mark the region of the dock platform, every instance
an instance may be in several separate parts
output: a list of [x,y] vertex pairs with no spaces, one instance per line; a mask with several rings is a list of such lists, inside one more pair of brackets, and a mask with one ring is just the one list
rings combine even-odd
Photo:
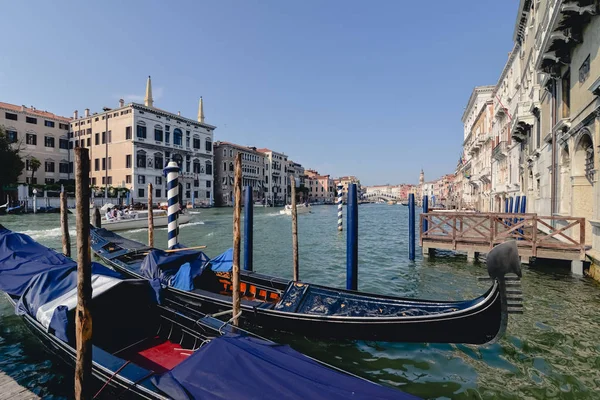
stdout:
[[26,388],[21,385],[17,382],[11,377],[0,370],[0,400],[27,400],[40,399],[40,397]]
[[586,257],[585,232],[585,219],[576,217],[546,217],[535,214],[486,213],[460,212],[428,212],[420,215],[420,242],[425,257],[436,249],[450,250],[466,252],[469,260],[474,260],[479,253],[487,253],[497,244],[510,240],[516,240],[521,258],[524,263],[529,263],[529,258],[539,258],[571,261],[574,268],[579,269]]

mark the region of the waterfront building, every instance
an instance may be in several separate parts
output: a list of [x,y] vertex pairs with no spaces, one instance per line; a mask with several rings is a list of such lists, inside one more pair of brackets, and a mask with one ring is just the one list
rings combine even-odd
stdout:
[[333,203],[336,196],[336,188],[333,179],[328,175],[319,174],[316,170],[306,169],[305,172],[306,177],[305,180],[305,184],[308,189],[308,198],[309,202],[317,202],[331,204]]
[[283,153],[278,152],[265,148],[256,150],[264,155],[265,177],[264,185],[265,195],[269,203],[275,205],[280,205],[286,203],[287,195],[288,178],[286,175],[288,156]]
[[463,146],[465,159],[460,172],[464,176],[462,191],[463,197],[462,206],[481,210],[489,209],[489,197],[491,190],[491,150],[492,146],[490,133],[491,129],[491,115],[493,111],[493,107],[491,98],[494,86],[477,86],[472,92],[462,117],[464,136]]
[[291,204],[291,189],[290,185],[292,184],[290,177],[293,176],[295,180],[296,187],[305,187],[305,183],[306,176],[304,167],[300,164],[288,159],[286,167],[286,177],[288,182],[287,195],[287,202]]
[[235,158],[238,153],[242,153],[242,186],[252,186],[253,197],[254,201],[264,201],[265,193],[265,158],[264,153],[257,151],[256,147],[245,146],[223,141],[216,141],[214,144],[214,159],[215,163],[214,174],[215,206],[233,206],[234,176]]
[[[70,119],[44,110],[40,110],[32,106],[16,105],[8,103],[0,102],[0,125],[6,132],[8,141],[21,149],[20,155],[26,165],[19,179],[19,183],[50,184],[72,178],[72,153],[69,148],[69,127]],[[38,170],[33,171],[31,160],[39,159],[40,165]]]
[[360,193],[362,189],[360,184],[360,180],[355,176],[345,176],[334,179],[334,184],[337,191],[337,186],[340,185],[342,186],[343,196],[343,201],[345,202],[347,201],[348,185],[351,184],[357,184],[357,189],[359,194]]
[[76,110],[70,124],[73,147],[89,147],[91,166],[91,185],[101,188],[113,187],[129,189],[135,202],[147,203],[147,187],[150,182],[154,185],[154,198],[156,202],[166,201],[167,197],[166,180],[163,175],[163,169],[170,160],[177,162],[181,168],[180,181],[180,191],[183,202],[191,202],[193,198],[195,203],[208,205],[213,195],[213,134],[215,126],[205,123],[202,97],[199,103],[197,120],[186,118],[177,113],[168,112],[154,107],[152,93],[151,78],[148,77],[144,104],[134,103],[125,104],[122,99],[114,110],[105,106],[102,112],[91,114],[88,108],[81,117]]

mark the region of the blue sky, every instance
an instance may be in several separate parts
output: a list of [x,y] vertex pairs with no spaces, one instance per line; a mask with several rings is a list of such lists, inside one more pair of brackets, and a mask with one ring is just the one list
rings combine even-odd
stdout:
[[155,106],[195,119],[199,96],[204,97],[206,121],[216,126],[215,139],[283,151],[296,161],[330,175],[358,175],[363,184],[416,183],[422,166],[428,180],[453,171],[460,153],[463,135],[460,119],[474,85],[495,84],[511,49],[518,0],[352,1],[348,0],[256,1],[108,1],[100,2],[60,1],[7,1],[2,4],[4,38],[0,68],[0,101],[34,106],[70,117],[74,109],[98,111],[104,106],[116,106],[120,97],[132,102],[143,99],[146,77],[152,75]]

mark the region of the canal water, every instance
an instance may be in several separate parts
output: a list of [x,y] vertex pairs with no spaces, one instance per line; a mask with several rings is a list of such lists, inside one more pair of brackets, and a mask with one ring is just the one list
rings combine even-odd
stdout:
[[[497,343],[481,346],[432,344],[412,344],[353,341],[319,342],[300,337],[278,336],[274,338],[314,357],[367,378],[425,398],[438,399],[577,399],[600,398],[600,285],[589,279],[571,276],[568,268],[554,265],[539,265],[524,268],[522,281],[525,309],[524,315],[511,316],[506,336]],[[359,206],[359,290],[408,297],[449,300],[472,298],[486,291],[486,284],[478,282],[476,277],[486,275],[484,264],[467,264],[465,256],[444,253],[428,260],[408,261],[408,207],[370,204]],[[31,335],[3,297],[0,301],[0,369],[46,398],[67,398],[72,390],[72,374]],[[345,258],[346,236],[337,232],[335,206],[314,206],[312,214],[299,216],[300,278],[305,281],[345,288]],[[254,208],[254,270],[287,278],[292,277],[291,220],[276,209]],[[188,246],[207,245],[206,253],[210,256],[218,255],[232,245],[232,209],[202,209],[194,213],[192,222],[180,228],[180,241]],[[0,223],[11,229],[25,233],[49,247],[60,249],[59,219],[56,215],[0,216]],[[146,242],[147,232],[142,229],[122,233],[127,237]],[[155,231],[155,243],[166,248],[166,228]],[[75,241],[74,219],[71,215],[71,235]]]

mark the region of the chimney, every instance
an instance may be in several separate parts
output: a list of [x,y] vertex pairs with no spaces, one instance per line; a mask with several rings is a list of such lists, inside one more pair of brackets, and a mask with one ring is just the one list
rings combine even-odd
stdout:
[[88,108],[87,107],[84,111],[84,115],[86,118],[90,116],[90,109]]
[[204,121],[204,117],[203,104],[203,100],[201,96],[199,102],[197,121],[203,123]]
[[151,84],[151,78],[149,75],[148,77],[146,89],[146,93],[144,101],[144,105],[148,107],[153,107],[152,87]]
[[119,99],[119,107],[124,107],[124,99]]
[[181,116],[181,112],[179,110],[177,113],[178,116]]
[[73,114],[73,119],[78,119],[78,112],[76,109]]

